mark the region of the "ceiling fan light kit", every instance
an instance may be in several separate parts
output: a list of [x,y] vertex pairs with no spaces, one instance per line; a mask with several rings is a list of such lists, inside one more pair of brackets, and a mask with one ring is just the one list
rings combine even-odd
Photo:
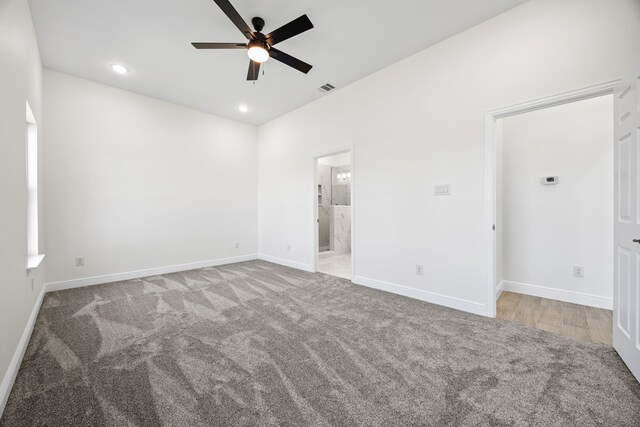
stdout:
[[306,74],[311,70],[312,66],[273,47],[276,44],[293,37],[313,28],[312,24],[307,15],[303,15],[266,35],[261,32],[266,22],[260,17],[253,17],[252,22],[255,31],[251,31],[251,29],[228,0],[213,0],[249,41],[247,43],[220,43],[198,42],[191,43],[197,49],[241,49],[245,48],[250,59],[249,69],[246,80],[257,81],[260,69],[260,64],[272,58]]
[[269,51],[268,53],[269,48],[267,44],[258,40],[250,40],[247,46],[248,48],[247,54],[248,53],[249,58],[253,61],[260,63],[266,62],[269,58]]

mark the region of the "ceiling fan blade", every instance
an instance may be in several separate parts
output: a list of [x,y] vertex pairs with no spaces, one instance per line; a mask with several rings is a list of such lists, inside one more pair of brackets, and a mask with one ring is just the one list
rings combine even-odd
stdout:
[[228,0],[214,0],[215,2],[227,16],[245,36],[248,39],[253,40],[253,34],[250,28],[237,11],[231,4]]
[[270,45],[274,45],[297,35],[313,28],[315,28],[306,14],[305,14],[283,26],[266,35],[264,40]]
[[261,64],[257,62],[250,60],[249,68],[247,76],[247,80],[250,81],[254,81],[258,80],[259,73],[260,67]]
[[271,48],[269,51],[270,56],[275,59],[291,67],[296,69],[301,72],[306,74],[312,69],[312,65],[306,63],[300,60],[274,48]]
[[191,44],[197,49],[246,49],[248,45],[241,43],[219,43],[199,42],[195,42]]

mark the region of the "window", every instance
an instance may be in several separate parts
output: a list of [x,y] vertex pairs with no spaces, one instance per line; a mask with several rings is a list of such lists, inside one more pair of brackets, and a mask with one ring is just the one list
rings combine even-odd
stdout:
[[38,153],[37,122],[27,101],[26,108],[26,132],[27,186],[27,254],[28,258],[27,269],[37,268],[44,256],[39,254],[38,214]]

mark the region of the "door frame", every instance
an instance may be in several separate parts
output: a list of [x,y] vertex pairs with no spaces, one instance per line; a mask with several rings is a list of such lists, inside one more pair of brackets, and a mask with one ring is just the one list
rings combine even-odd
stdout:
[[312,158],[313,184],[313,188],[311,228],[313,236],[312,241],[313,258],[312,271],[317,273],[319,260],[319,250],[318,207],[317,202],[318,194],[317,187],[318,183],[317,174],[317,170],[318,160],[321,158],[349,152],[351,156],[351,187],[350,191],[351,201],[351,278],[352,282],[355,277],[355,220],[355,183],[356,179],[355,166],[355,151],[353,145],[345,145],[315,153]]
[[497,182],[496,177],[496,128],[497,120],[508,117],[570,103],[607,95],[613,95],[616,87],[622,80],[619,79],[586,87],[576,90],[492,110],[485,113],[485,275],[486,297],[486,317],[496,317],[496,305],[497,293],[496,272],[497,252],[496,233],[494,227],[496,223]]

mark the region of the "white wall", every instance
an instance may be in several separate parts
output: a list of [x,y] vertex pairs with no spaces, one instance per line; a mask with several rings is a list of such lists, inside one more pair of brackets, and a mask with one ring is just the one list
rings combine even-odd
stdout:
[[[503,184],[502,223],[498,223],[503,232],[503,269],[505,281],[523,284],[521,291],[533,293],[537,290],[525,285],[540,286],[558,291],[567,291],[577,299],[572,302],[581,302],[580,294],[596,295],[604,300],[613,298],[613,147],[613,99],[611,95],[532,112],[503,119]],[[558,185],[541,185],[541,177],[559,175]],[[573,265],[584,266],[584,278],[578,278],[573,275]]]
[[[308,269],[313,265],[313,154],[348,144],[353,144],[354,186],[355,281],[408,294],[474,312],[485,313],[486,287],[484,283],[485,268],[484,191],[484,113],[493,109],[608,81],[622,76],[637,59],[640,48],[640,3],[636,0],[532,0],[497,17],[269,123],[259,128],[260,251],[263,255]],[[451,183],[452,195],[434,197],[433,185]],[[424,264],[424,276],[415,275],[416,264]]]
[[[0,415],[3,409],[14,372],[10,370],[11,362],[43,284],[44,270],[42,266],[28,277],[26,272],[27,252],[27,216],[26,151],[26,102],[29,102],[39,127],[39,152],[42,152],[42,136],[43,122],[41,108],[41,87],[42,71],[37,43],[27,0],[0,0],[0,7],[0,382]],[[42,162],[39,163],[40,198],[42,202]],[[39,244],[42,252],[45,246],[42,237]],[[42,218],[42,203],[39,202],[40,218]],[[33,290],[30,280],[34,279]]]
[[[45,151],[47,192],[46,233],[48,245],[48,262],[47,283],[257,254],[257,152],[255,127],[52,71],[44,70],[44,112],[49,124],[45,131],[47,143]],[[75,267],[75,256],[85,256],[85,267]]]

